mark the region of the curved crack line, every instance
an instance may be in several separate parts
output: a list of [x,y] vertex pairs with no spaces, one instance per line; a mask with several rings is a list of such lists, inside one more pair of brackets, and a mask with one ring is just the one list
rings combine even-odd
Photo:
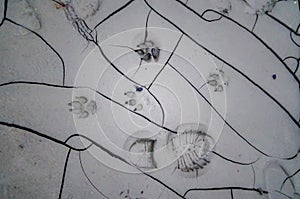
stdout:
[[231,18],[225,15],[220,12],[216,11],[212,9],[208,9],[204,11],[201,15],[193,9],[187,5],[178,0],[174,0],[179,3],[184,7],[189,10],[193,13],[199,17],[204,20],[203,15],[204,13],[209,12],[213,12],[218,14],[228,20],[232,22],[253,36],[259,41],[275,56],[288,71],[293,77],[298,84],[299,85],[300,85],[300,81],[297,77],[290,69],[280,56],[268,45],[259,37],[253,32],[238,22]]
[[113,63],[111,61],[106,55],[100,45],[100,44],[94,41],[93,42],[98,48],[100,52],[104,58],[110,65],[114,69],[121,75],[128,80],[134,84],[139,86],[145,89],[154,99],[158,104],[161,110],[162,114],[162,120],[161,125],[164,125],[165,121],[165,112],[163,107],[161,103],[153,93],[145,86],[135,81],[126,75]]
[[[91,35],[93,31],[91,30],[87,24],[83,19],[78,17],[75,11],[71,11],[75,13],[73,13],[76,17],[71,16],[73,24],[78,33],[86,40],[95,44],[103,57],[109,64],[111,66],[121,75],[131,82],[141,87],[146,89],[148,93],[152,96],[157,103],[161,110],[162,114],[162,120],[161,125],[164,125],[165,119],[165,113],[164,109],[162,105],[155,95],[148,89],[144,86],[130,78],[119,69],[106,55],[98,42],[97,35],[97,31],[94,27],[94,30],[96,34],[95,38]],[[114,14],[118,13],[120,11],[134,1],[131,1],[126,4],[116,11],[109,15],[107,19]]]
[[285,61],[288,59],[294,59],[297,63],[295,70],[294,69],[293,73],[296,74],[299,68],[300,62],[300,57],[298,58],[297,58],[293,56],[289,56],[283,59]]
[[[122,157],[112,152],[98,143],[92,139],[84,135],[79,134],[75,134],[71,136],[76,136],[84,138],[92,143],[93,146],[95,146],[112,157],[136,169],[144,175],[148,176],[150,178],[158,183],[162,185],[170,191],[172,192],[181,198],[185,199],[185,197],[181,195],[181,194],[171,187],[167,185],[167,184],[156,178],[145,172],[135,165],[131,163]],[[15,124],[11,124],[4,122],[0,121],[0,125],[1,125],[9,127],[13,127],[19,129],[25,130],[29,132],[57,143],[70,149],[69,150],[66,160],[65,164],[64,169],[60,191],[60,195],[59,199],[61,198],[65,177],[65,173],[66,173],[69,156],[71,152],[74,148],[66,144],[62,141],[34,130],[26,127]],[[61,87],[63,86],[58,86]]]
[[293,159],[298,156],[299,151],[294,155],[290,157],[286,157],[284,158],[280,157],[276,157],[268,154],[264,152],[260,149],[258,148],[244,137],[225,119],[222,115],[213,105],[197,88],[181,73],[175,68],[172,64],[168,63],[171,68],[176,72],[192,87],[207,103],[217,114],[231,130],[243,140],[250,146],[257,151],[267,157],[268,157],[285,160],[289,160]]
[[282,192],[277,190],[274,191],[290,199],[294,199],[293,198]]
[[129,1],[119,8],[110,14],[105,18],[101,21],[95,25],[93,29],[96,29],[97,28],[103,23],[109,19],[113,16],[121,11],[130,5],[130,4],[134,2],[136,0],[131,0]]
[[7,10],[8,4],[8,0],[4,0],[3,4],[4,6],[3,17],[0,23],[0,27],[3,25],[5,20],[6,20]]
[[62,198],[62,194],[64,186],[65,179],[67,170],[67,166],[68,166],[69,159],[72,149],[69,149],[66,157],[63,171],[63,175],[62,177],[60,189],[59,193],[59,197],[57,198],[61,199]]
[[296,33],[298,32],[296,31],[287,25],[277,18],[270,14],[268,13],[270,12],[266,12],[265,14],[272,19],[278,23],[282,26],[284,27],[291,32],[298,36],[300,36],[300,33]]
[[60,140],[45,134],[39,132],[33,129],[19,125],[12,123],[1,121],[0,120],[0,125],[8,127],[13,128],[24,130],[24,131],[29,132],[40,137],[42,137],[55,143],[59,144],[75,151],[79,151],[83,149],[78,149],[71,146]]
[[[182,30],[181,28],[171,21],[154,9],[147,1],[148,0],[144,0],[144,1],[148,7],[152,9],[155,13],[175,27],[177,29],[186,36],[197,45],[202,48],[206,51],[210,53],[210,54],[226,64],[228,66],[234,70],[250,82],[256,87],[260,90],[266,95],[276,104],[282,109],[297,126],[298,127],[300,128],[300,124],[297,120],[281,103],[269,93],[245,74],[235,67],[220,57],[198,42],[193,38]],[[299,81],[300,81],[298,78],[295,78]]]
[[212,188],[195,188],[187,190],[184,195],[185,197],[189,192],[194,191],[213,191],[230,190],[236,190],[251,191],[259,193],[261,195],[266,194],[270,193],[269,192],[260,188],[255,188],[239,187],[214,187]]
[[40,39],[57,55],[60,60],[62,64],[62,85],[65,85],[65,80],[66,72],[65,65],[64,61],[59,53],[40,35],[36,32],[26,27],[25,26],[18,23],[8,18],[5,18],[5,20],[13,24],[23,28],[27,30],[32,33]]
[[257,13],[256,16],[254,23],[252,27],[251,32],[254,32],[254,30],[258,21],[259,15]]
[[165,63],[158,73],[156,75],[148,87],[149,90],[153,84],[164,69],[172,57],[174,53],[179,45],[179,44],[182,39],[183,35],[182,33],[178,40],[173,50]]
[[100,191],[97,187],[91,180],[88,176],[84,168],[82,163],[81,152],[79,152],[79,160],[81,169],[85,177],[88,181],[99,194],[104,198],[109,199],[104,193]]
[[[300,47],[300,43],[299,45],[293,37],[293,33],[291,31],[290,33],[290,38],[294,44],[298,47]],[[300,22],[297,28],[298,31],[300,27],[300,26]]]
[[[300,169],[299,169],[291,175],[285,178],[285,179],[282,183],[280,188],[280,192],[282,190],[284,185],[286,182],[286,181],[290,179],[296,175],[298,175],[296,174],[300,172]],[[295,192],[295,184],[294,186],[293,181],[291,181],[292,186],[293,186]]]
[[144,115],[134,111],[128,108],[119,102],[118,102],[98,91],[89,87],[71,86],[65,86],[54,84],[45,83],[29,81],[12,81],[14,82],[9,82],[1,84],[0,83],[0,87],[18,84],[33,85],[51,87],[57,88],[76,89],[87,89],[96,93],[106,99],[125,109],[130,112],[135,114],[141,117],[151,123],[160,128],[172,133],[177,134],[177,132],[168,128],[153,121]]
[[212,153],[227,161],[232,163],[241,165],[246,166],[251,165],[257,162],[260,158],[259,156],[256,160],[255,160],[251,162],[246,163],[240,162],[233,160],[230,159],[214,151],[211,151]]

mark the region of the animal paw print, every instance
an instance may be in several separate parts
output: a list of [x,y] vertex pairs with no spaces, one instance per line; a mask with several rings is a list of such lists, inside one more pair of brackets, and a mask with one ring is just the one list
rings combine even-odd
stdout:
[[136,49],[132,48],[132,47],[120,45],[111,45],[115,47],[127,48],[133,51],[139,55],[141,60],[144,61],[150,61],[152,57],[156,62],[158,60],[160,52],[160,49],[156,46],[155,46],[154,42],[150,41],[145,41],[145,42],[138,44]]
[[69,111],[75,113],[73,114],[77,114],[79,119],[83,119],[87,118],[90,114],[94,115],[95,114],[97,110],[97,106],[95,101],[94,100],[90,100],[90,102],[86,97],[82,96],[78,96],[74,98],[77,99],[72,101],[67,105],[71,107],[69,110]]
[[222,92],[224,90],[224,86],[228,86],[228,79],[225,75],[223,70],[221,69],[215,69],[218,71],[211,73],[207,79],[207,84],[208,84],[213,87],[214,87],[214,92]]
[[138,53],[141,59],[141,60],[146,61],[150,61],[152,56],[153,58],[156,62],[158,58],[160,53],[160,49],[157,47],[155,45],[152,41],[146,41],[137,45],[138,49],[134,51]]
[[140,193],[141,196],[139,197],[132,197],[130,193],[130,189],[128,189],[130,188],[126,189],[120,192],[119,194],[122,199],[145,199],[147,198],[143,197],[142,196],[144,192],[143,189]]
[[129,99],[124,103],[130,107],[134,108],[133,111],[139,111],[143,110],[144,106],[143,105],[143,100],[144,98],[140,96],[140,94],[143,90],[143,88],[138,86],[135,86],[135,91],[128,91],[123,94]]

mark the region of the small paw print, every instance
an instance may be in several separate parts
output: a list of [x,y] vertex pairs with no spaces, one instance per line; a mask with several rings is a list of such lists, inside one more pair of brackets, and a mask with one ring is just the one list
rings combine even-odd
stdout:
[[214,92],[222,92],[224,90],[224,86],[228,86],[228,79],[225,75],[223,70],[219,69],[216,70],[218,71],[211,73],[207,79],[207,84],[208,84],[214,88]]
[[74,113],[74,114],[78,115],[78,118],[81,119],[81,118],[83,119],[87,118],[90,114],[94,115],[95,114],[97,110],[97,106],[95,101],[93,100],[88,100],[86,97],[82,96],[78,96],[74,98],[76,99],[67,104],[71,107],[69,110],[69,111]]
[[142,89],[144,88],[140,87],[135,86],[135,91],[128,91],[123,94],[129,99],[126,102],[125,100],[125,105],[129,105],[128,106],[133,108],[133,111],[141,111],[143,109],[143,105],[140,102],[140,96],[137,96],[144,90]]

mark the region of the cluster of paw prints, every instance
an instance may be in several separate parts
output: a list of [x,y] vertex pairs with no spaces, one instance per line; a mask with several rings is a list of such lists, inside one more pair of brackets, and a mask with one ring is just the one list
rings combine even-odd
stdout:
[[77,115],[79,119],[84,119],[88,117],[90,115],[94,115],[97,111],[97,106],[95,101],[93,100],[88,100],[86,97],[82,96],[78,96],[74,98],[76,99],[68,103],[68,107],[69,105],[70,107],[69,111]]
[[126,96],[127,100],[125,101],[125,105],[129,106],[127,107],[134,111],[142,111],[145,107],[146,106],[150,105],[150,101],[148,97],[146,97],[143,91],[144,90],[143,88],[138,86],[134,86],[135,88],[135,90],[132,90],[124,92],[124,96]]
[[[197,177],[201,173],[200,171],[204,169],[206,165],[210,163],[211,155],[209,152],[212,146],[211,137],[204,132],[198,129],[188,127],[188,129],[183,130],[176,135],[172,134],[167,140],[167,145],[170,150],[166,155],[176,159],[176,165],[174,169],[179,171],[184,174],[188,176],[192,176]],[[149,170],[158,168],[158,165],[155,153],[154,152],[157,148],[157,143],[159,138],[154,139],[150,138],[131,138],[133,137],[127,139],[125,146],[125,150],[130,152],[130,162],[139,168]],[[178,129],[184,127],[185,124],[178,126]]]
[[221,92],[223,91],[225,86],[228,86],[228,77],[225,75],[223,70],[221,69],[216,69],[216,71],[211,73],[210,74],[207,79],[207,84],[214,88],[214,92]]

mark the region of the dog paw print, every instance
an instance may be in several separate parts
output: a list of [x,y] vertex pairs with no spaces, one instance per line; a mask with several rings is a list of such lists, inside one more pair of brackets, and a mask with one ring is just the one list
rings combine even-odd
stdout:
[[130,189],[128,189],[130,188],[126,189],[120,192],[119,194],[122,199],[145,199],[147,198],[141,196],[145,193],[144,192],[143,190],[141,191],[140,191],[139,195],[142,195],[139,197],[135,197],[131,196]]
[[144,106],[149,106],[150,102],[148,98],[148,97],[145,96],[143,92],[143,87],[135,86],[134,85],[135,89],[134,91],[131,90],[124,93],[125,97],[126,95],[127,100],[125,101],[125,105],[126,105],[134,111],[141,111],[146,107]]
[[95,114],[97,110],[97,106],[95,101],[93,100],[88,100],[86,97],[82,96],[78,96],[74,98],[76,99],[67,104],[69,105],[68,106],[72,107],[68,110],[71,112],[77,115],[79,119],[83,119],[87,118],[90,114],[94,115]]
[[141,59],[141,60],[146,61],[150,61],[152,57],[155,61],[157,61],[160,53],[160,49],[156,46],[155,46],[154,42],[150,41],[146,41],[137,45],[138,49],[134,51],[138,53]]
[[153,43],[155,42],[150,41],[146,41],[142,43],[141,43],[136,46],[137,48],[135,49],[131,47],[122,45],[111,45],[115,47],[127,48],[133,51],[138,54],[141,60],[144,61],[151,61],[152,57],[156,62],[158,60],[160,52],[160,49]]
[[144,41],[144,42],[137,45],[136,48],[134,48],[124,45],[112,45],[110,46],[116,47],[127,48],[134,52],[139,56],[140,60],[140,61],[139,65],[137,69],[134,73],[132,78],[134,77],[136,73],[138,73],[139,70],[142,65],[142,61],[149,62],[153,59],[151,58],[153,58],[155,62],[159,60],[158,59],[160,54],[160,49],[151,41]]
[[214,92],[222,92],[224,90],[224,86],[228,86],[228,79],[226,75],[225,75],[223,70],[222,69],[218,69],[214,72],[210,73],[209,77],[207,79],[207,84],[208,84],[214,88]]

